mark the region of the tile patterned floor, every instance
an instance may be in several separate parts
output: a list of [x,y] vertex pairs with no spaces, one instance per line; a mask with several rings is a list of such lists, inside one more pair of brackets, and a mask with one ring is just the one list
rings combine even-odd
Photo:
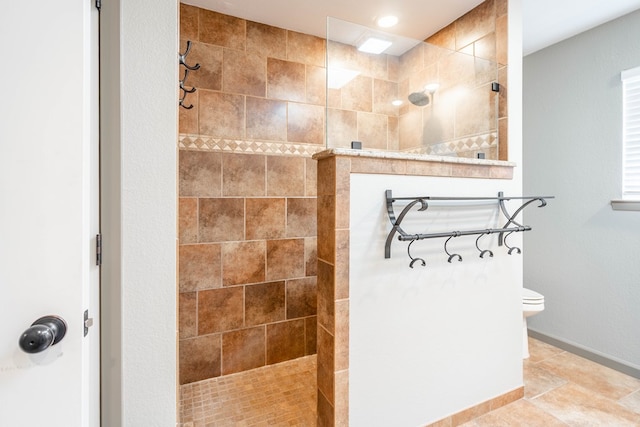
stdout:
[[[640,380],[625,375],[534,339],[530,339],[530,358],[524,362],[525,397],[463,425],[465,427],[507,427],[604,426],[609,427],[640,426]],[[181,386],[180,412],[182,427],[273,426],[315,427],[316,407],[316,356],[309,356],[303,358],[242,373]]]

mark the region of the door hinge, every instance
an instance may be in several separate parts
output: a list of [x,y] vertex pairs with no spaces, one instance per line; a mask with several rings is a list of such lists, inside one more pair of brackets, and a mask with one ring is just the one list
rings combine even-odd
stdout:
[[102,2],[100,1],[102,0],[95,0],[95,6],[100,12]]
[[102,239],[101,234],[97,234],[96,237],[96,265],[101,267],[102,263]]
[[93,318],[89,318],[89,315],[88,310],[85,310],[84,313],[84,336],[86,337],[88,333],[90,327],[93,326]]

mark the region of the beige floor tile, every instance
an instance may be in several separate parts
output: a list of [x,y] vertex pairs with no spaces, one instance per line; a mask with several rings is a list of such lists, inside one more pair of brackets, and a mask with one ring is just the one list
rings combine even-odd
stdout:
[[573,354],[564,352],[536,364],[537,367],[547,370],[549,372],[611,399],[617,400],[632,393],[640,388],[640,380],[626,375]]
[[525,359],[525,365],[532,363],[537,363],[544,360],[564,352],[565,351],[556,347],[533,338],[529,337],[528,340],[530,356],[528,359]]
[[621,405],[630,410],[639,414],[640,414],[640,390],[639,390],[623,398],[618,401]]
[[529,401],[534,405],[571,426],[614,426],[618,427],[629,426],[640,426],[640,414],[632,412],[614,401],[593,392],[593,391],[572,383],[571,382]]
[[523,368],[525,389],[525,398],[529,399],[534,398],[544,393],[566,384],[567,380],[552,373],[534,364],[527,364],[525,363]]
[[525,400],[519,400],[489,413],[469,423],[462,425],[465,427],[530,427],[534,426],[555,427],[567,426],[568,425],[548,413]]

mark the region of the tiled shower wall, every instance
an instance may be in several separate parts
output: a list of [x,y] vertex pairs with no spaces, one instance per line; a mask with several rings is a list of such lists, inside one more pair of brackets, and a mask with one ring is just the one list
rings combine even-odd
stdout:
[[[184,100],[192,109],[179,108],[180,186],[179,265],[180,380],[182,384],[241,371],[314,353],[316,349],[316,163],[309,156],[324,148],[326,86],[325,81],[325,39],[257,23],[181,4],[181,50],[189,39],[194,45],[186,60],[189,64],[200,63],[201,69],[189,73],[185,86],[198,88]],[[489,0],[428,40],[445,48],[494,52],[500,64],[506,63],[506,42],[500,34],[506,34],[506,0]],[[500,67],[500,138],[506,138],[506,67]],[[365,121],[356,127],[370,134],[378,128],[366,120],[369,114],[364,114]],[[340,94],[341,103],[356,103],[346,91]],[[388,142],[398,144],[391,131]]]
[[179,159],[179,282],[180,384],[247,370],[316,353],[316,165],[314,160],[300,157],[270,156],[182,150]]

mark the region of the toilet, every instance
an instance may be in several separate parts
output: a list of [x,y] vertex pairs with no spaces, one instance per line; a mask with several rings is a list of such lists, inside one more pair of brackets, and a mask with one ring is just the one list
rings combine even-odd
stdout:
[[523,310],[523,359],[529,358],[528,339],[527,322],[527,318],[544,310],[544,296],[532,290],[523,287],[523,296],[522,300]]

